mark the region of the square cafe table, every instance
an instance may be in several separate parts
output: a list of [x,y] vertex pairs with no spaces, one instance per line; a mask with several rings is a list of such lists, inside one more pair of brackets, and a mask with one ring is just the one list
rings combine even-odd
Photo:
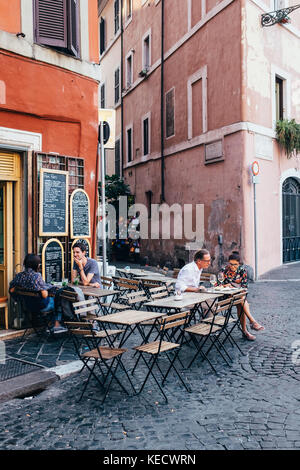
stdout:
[[[86,296],[91,296],[96,298],[102,313],[106,315],[107,311],[106,308],[102,306],[100,299],[103,297],[107,297],[112,296],[112,298],[110,304],[114,301],[116,296],[120,295],[120,291],[118,290],[105,289],[89,286],[85,286],[79,285],[75,287],[79,287],[82,291],[85,297]],[[75,285],[70,284],[71,288]]]
[[[207,308],[207,316],[215,302],[217,298],[218,298],[224,295],[221,293],[204,293],[184,292],[182,295],[182,300],[176,300],[176,296],[170,296],[165,298],[159,299],[145,303],[144,306],[148,309],[161,312],[167,311],[167,313],[178,312],[184,309],[190,308],[191,314],[193,317],[198,311],[202,317],[203,310],[200,304],[205,303]],[[210,305],[206,302],[209,300],[213,300],[212,304]]]
[[106,331],[105,323],[113,324],[118,325],[125,326],[124,332],[120,340],[119,347],[121,347],[128,339],[136,328],[140,333],[144,342],[146,342],[152,331],[155,326],[155,321],[153,323],[153,325],[146,337],[145,336],[142,329],[139,326],[139,324],[145,321],[149,320],[155,320],[159,318],[163,316],[163,314],[158,312],[153,312],[137,310],[126,310],[121,312],[110,314],[95,318],[98,322],[102,323],[105,331]]

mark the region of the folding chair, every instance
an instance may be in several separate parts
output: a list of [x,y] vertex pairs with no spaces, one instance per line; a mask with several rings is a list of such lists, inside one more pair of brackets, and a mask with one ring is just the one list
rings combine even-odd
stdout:
[[158,286],[160,287],[156,287],[149,289],[149,292],[151,300],[154,300],[160,298],[164,298],[169,296],[169,292],[166,286]]
[[108,289],[112,287],[113,287],[114,283],[113,278],[104,276],[101,276],[101,283],[103,287],[103,288],[107,288]]
[[139,290],[140,286],[140,281],[135,279],[121,278],[113,278],[114,280],[114,287],[119,290],[123,293],[125,293]]
[[173,278],[177,278],[178,276],[178,274],[180,270],[179,268],[173,268]]
[[[240,320],[240,316],[241,314],[236,317],[234,317],[231,310],[229,319],[227,325],[224,329],[224,334],[225,336],[222,341],[223,346],[224,344],[228,339],[232,346],[236,346],[242,355],[246,355],[241,349],[237,343],[232,335],[233,330],[237,327],[241,330]],[[237,306],[235,307],[241,306],[241,312],[242,314],[244,304],[246,300],[247,295],[247,291],[246,291],[235,294],[234,293],[231,297],[232,301],[232,307]]]
[[[139,392],[137,393],[141,393],[147,381],[151,375],[155,381],[167,403],[168,401],[167,397],[162,388],[171,370],[173,369],[187,391],[190,392],[190,388],[187,386],[179,372],[175,366],[175,362],[178,356],[184,337],[184,329],[188,323],[190,312],[186,311],[163,317],[160,324],[158,336],[157,336],[154,341],[132,348],[139,352],[139,354],[132,372],[133,373],[141,357],[149,371],[146,376]],[[159,363],[159,358],[161,355],[165,355],[169,362],[169,366],[166,372],[163,372],[160,364]],[[172,341],[172,335],[169,331],[170,329],[174,329],[180,332],[177,336],[177,342]],[[154,373],[154,368],[155,366],[162,378],[161,384]],[[173,358],[171,357],[171,353],[174,353]]]
[[[207,320],[202,320],[201,322],[187,328],[185,330],[189,335],[193,342],[196,348],[196,352],[192,359],[187,367],[188,368],[192,365],[196,358],[201,354],[202,360],[206,359],[215,373],[218,373],[208,357],[210,351],[214,346],[228,366],[232,365],[227,360],[226,355],[231,362],[232,360],[221,341],[220,343],[219,337],[227,327],[231,312],[233,300],[230,298],[225,300],[218,302],[216,309],[212,311],[212,317]],[[223,324],[218,324],[218,314],[222,314],[224,318]],[[206,351],[204,351],[204,346],[210,340],[210,345]]]
[[[67,322],[67,326],[72,337],[78,356],[83,363],[83,367],[82,369],[87,368],[89,372],[88,377],[82,391],[79,401],[81,400],[86,390],[92,376],[94,377],[104,392],[104,396],[102,400],[103,405],[113,380],[115,380],[126,394],[130,395],[116,375],[117,370],[120,366],[127,378],[135,394],[136,392],[134,386],[122,362],[122,355],[128,350],[124,348],[116,348],[109,346],[100,346],[97,335],[94,331],[91,323],[87,322]],[[82,346],[84,342],[89,350],[85,352],[82,351]]]
[[54,311],[54,309],[50,310],[45,313],[35,311],[30,308],[30,298],[40,299],[41,297],[40,293],[31,291],[17,287],[16,286],[13,296],[19,305],[21,310],[25,317],[25,329],[24,333],[20,339],[22,342],[28,330],[32,328],[40,340],[44,337],[48,337],[47,329]]

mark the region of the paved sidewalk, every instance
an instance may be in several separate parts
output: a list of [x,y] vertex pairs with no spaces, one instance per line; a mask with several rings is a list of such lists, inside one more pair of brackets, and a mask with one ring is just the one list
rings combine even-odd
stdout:
[[[265,325],[266,331],[257,333],[256,342],[248,342],[242,339],[238,330],[235,335],[246,355],[242,356],[235,351],[233,367],[228,368],[220,357],[214,356],[218,375],[213,374],[207,364],[197,362],[184,374],[194,391],[189,395],[172,374],[165,388],[170,402],[165,404],[156,386],[150,383],[141,395],[129,398],[125,396],[116,388],[103,405],[93,399],[100,395],[98,389],[91,386],[92,398],[84,398],[78,405],[77,400],[85,374],[76,374],[56,382],[45,391],[31,399],[16,399],[0,405],[0,449],[104,449],[109,450],[150,449],[179,450],[218,449],[300,449],[300,411],[299,407],[300,391],[300,353],[297,359],[296,348],[300,351],[300,332],[299,281],[286,279],[300,279],[300,262],[274,271],[270,281],[251,283],[249,289],[249,299],[252,313],[258,321]],[[135,376],[137,381],[141,381],[143,373],[140,369]]]

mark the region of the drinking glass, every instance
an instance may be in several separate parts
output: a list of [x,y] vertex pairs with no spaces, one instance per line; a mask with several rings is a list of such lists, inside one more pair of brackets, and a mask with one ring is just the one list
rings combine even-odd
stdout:
[[210,283],[213,288],[216,282],[216,275],[212,274],[210,276]]
[[219,272],[218,275],[218,279],[221,284],[224,282],[224,274],[223,272]]

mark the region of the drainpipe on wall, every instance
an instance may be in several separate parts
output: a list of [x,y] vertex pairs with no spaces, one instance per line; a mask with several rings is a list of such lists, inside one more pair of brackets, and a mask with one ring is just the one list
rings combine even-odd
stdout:
[[164,158],[164,0],[161,0],[161,203],[165,201],[165,190],[164,169],[165,165]]

